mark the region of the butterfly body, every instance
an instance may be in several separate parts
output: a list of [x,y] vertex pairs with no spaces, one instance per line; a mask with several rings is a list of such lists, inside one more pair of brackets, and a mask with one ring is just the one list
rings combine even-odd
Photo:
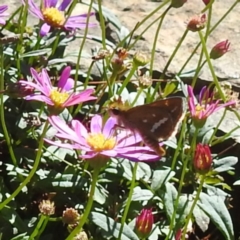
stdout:
[[127,110],[122,110],[114,108],[110,110],[110,114],[117,119],[119,125],[121,125],[135,133],[138,133],[142,138],[145,144],[154,150],[157,154],[161,155],[162,151],[159,147],[159,142],[163,141],[167,139],[176,133],[178,127],[184,115],[186,106],[185,99],[181,97],[174,97],[166,99],[157,101],[152,103],[134,107]]

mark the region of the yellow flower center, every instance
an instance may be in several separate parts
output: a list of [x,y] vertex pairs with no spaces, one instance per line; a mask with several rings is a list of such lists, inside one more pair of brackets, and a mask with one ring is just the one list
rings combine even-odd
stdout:
[[54,102],[55,106],[60,107],[61,107],[64,102],[65,104],[65,101],[69,98],[69,94],[66,92],[59,92],[59,91],[55,89],[51,91],[50,96],[51,100]]
[[50,8],[46,8],[42,10],[42,12],[45,22],[54,27],[62,27],[65,22],[65,19],[64,12],[59,11],[57,8],[51,7]]
[[195,108],[196,113],[195,114],[196,117],[199,117],[200,113],[205,110],[204,106],[198,104]]
[[94,151],[99,152],[106,150],[110,150],[114,148],[116,144],[116,142],[114,138],[110,137],[111,138],[107,138],[101,133],[90,133],[86,139],[86,140],[88,144]]

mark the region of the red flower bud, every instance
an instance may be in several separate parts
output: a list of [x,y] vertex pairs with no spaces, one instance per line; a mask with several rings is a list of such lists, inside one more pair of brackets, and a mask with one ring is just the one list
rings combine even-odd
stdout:
[[152,210],[150,209],[142,209],[142,210],[139,215],[136,219],[136,223],[135,228],[137,233],[140,238],[147,238],[151,232],[153,224],[153,217]]
[[175,240],[181,240],[182,232],[182,230],[180,229],[178,229],[175,235]]
[[208,172],[211,168],[212,162],[212,158],[210,149],[208,145],[204,145],[200,143],[198,143],[195,150],[195,154],[193,162],[194,167],[195,171],[201,174],[204,174]]
[[209,4],[211,0],[202,0],[205,5],[208,5]]
[[188,30],[195,32],[198,31],[202,30],[205,26],[207,19],[206,14],[200,14],[202,15],[195,16],[190,19],[187,25]]
[[225,41],[222,41],[215,45],[212,49],[210,53],[210,57],[211,59],[215,59],[219,58],[229,51],[230,42],[227,40],[223,40]]

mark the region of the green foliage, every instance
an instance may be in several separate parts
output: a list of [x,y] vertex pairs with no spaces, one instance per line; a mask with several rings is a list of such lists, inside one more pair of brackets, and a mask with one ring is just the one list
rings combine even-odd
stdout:
[[[52,26],[46,34],[42,34],[42,24],[45,18],[33,25],[29,19],[28,10],[32,4],[30,0],[28,4],[23,4],[10,16],[0,30],[0,154],[0,239],[4,240],[45,239],[80,239],[80,234],[84,232],[91,239],[139,240],[135,227],[136,219],[142,209],[151,209],[154,217],[154,223],[148,239],[174,239],[178,232],[182,233],[181,239],[193,238],[202,239],[214,232],[213,239],[238,239],[238,225],[231,212],[228,200],[232,198],[234,185],[240,185],[238,163],[238,156],[230,150],[235,147],[234,142],[238,135],[239,126],[225,134],[218,130],[230,111],[240,120],[239,114],[234,108],[234,99],[227,95],[216,77],[210,53],[206,46],[209,37],[214,29],[232,12],[231,8],[217,24],[213,25],[211,14],[215,1],[211,1],[204,11],[209,11],[209,17],[201,26],[207,25],[206,29],[191,28],[189,24],[161,72],[159,79],[152,79],[154,74],[154,55],[156,51],[156,45],[150,46],[151,57],[139,54],[138,65],[134,59],[139,51],[138,42],[157,20],[160,31],[152,34],[154,41],[161,36],[162,23],[175,5],[170,0],[159,3],[154,11],[150,13],[132,29],[128,29],[111,10],[92,1],[87,4],[89,17],[81,17],[82,27],[65,26],[78,1],[71,1],[70,7],[65,12],[65,19],[60,27]],[[186,61],[176,74],[169,77],[168,68],[182,44],[188,44],[186,39],[189,29],[200,30],[194,33],[199,37],[199,42]],[[195,87],[198,74],[206,63],[211,71],[213,81],[207,89],[210,95],[201,101],[198,95],[203,92]],[[101,124],[109,126],[113,119],[107,111],[111,102],[119,104],[112,112],[117,112],[122,121],[117,122],[107,137],[103,134],[109,129],[95,131]],[[197,166],[204,167],[204,160],[209,160],[213,165],[202,174],[194,169],[194,161],[200,161]],[[192,71],[184,69],[197,51],[201,51],[198,62]],[[98,26],[86,26],[93,9],[97,16]],[[160,148],[165,154],[159,155],[149,142],[160,139]],[[203,144],[209,147],[212,153],[203,152],[196,154],[197,144]],[[218,108],[225,108],[221,118],[211,120]],[[64,87],[70,85],[70,78],[74,83],[66,101]],[[160,99],[159,110],[151,112],[151,103]],[[223,51],[218,52],[221,56],[228,51],[229,43],[222,41]],[[35,84],[37,80],[44,80],[44,94]],[[191,88],[197,94],[193,96],[183,78],[191,79]],[[175,106],[170,105],[167,99],[174,96],[179,96]],[[179,108],[179,98],[183,104],[181,117],[174,114]],[[109,23],[115,28],[116,38],[109,34]],[[161,138],[165,131],[170,135],[176,130],[176,137]],[[167,126],[156,136],[155,130],[162,125]],[[124,102],[128,102],[130,109],[120,109]],[[185,0],[178,2],[177,6],[184,8]],[[64,105],[72,96],[74,104]],[[80,217],[74,217],[72,209],[76,210]],[[61,84],[66,76],[69,81],[63,86]],[[135,127],[139,126],[139,122],[144,123],[134,132]],[[131,108],[143,104],[144,108]],[[61,121],[50,120],[57,116]],[[49,83],[55,88],[49,90]],[[144,25],[148,19],[151,24]],[[216,44],[215,50],[220,51]],[[98,116],[97,121],[91,121]],[[74,95],[81,93],[85,96]]]

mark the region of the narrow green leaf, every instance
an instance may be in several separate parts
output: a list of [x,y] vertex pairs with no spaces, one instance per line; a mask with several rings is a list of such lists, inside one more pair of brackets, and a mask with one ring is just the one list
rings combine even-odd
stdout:
[[170,180],[175,174],[176,173],[170,170],[172,169],[168,169],[164,170],[158,170],[154,171],[152,181],[151,188],[154,192],[155,191],[161,188],[162,185]]
[[198,205],[196,205],[193,212],[194,217],[197,224],[204,233],[208,228],[210,220],[210,219],[205,213],[202,209],[200,209]]
[[166,183],[165,186],[165,190],[166,188],[165,193],[163,199],[166,211],[169,218],[171,218],[172,215],[174,210],[174,202],[176,199],[177,195],[177,191],[173,185],[169,183]]
[[233,156],[229,156],[221,159],[215,160],[214,161],[214,171],[217,172],[221,172],[228,171],[234,169],[232,166],[236,164],[238,162],[238,158]]
[[144,189],[139,188],[141,187],[135,187],[134,190],[132,197],[132,201],[145,201],[145,200],[147,201],[151,199],[154,195],[153,194],[150,190]]
[[230,240],[234,240],[233,224],[232,223],[231,217],[226,206],[222,200],[222,199],[216,196],[209,196],[205,193],[201,193],[200,198],[200,202],[199,200],[198,205],[210,218],[222,233],[225,237],[225,239]]
[[21,58],[36,56],[46,55],[50,55],[52,50],[51,48],[46,48],[44,49],[36,50],[25,53],[21,55]]
[[[89,218],[92,222],[102,229],[108,237],[113,237],[117,238],[118,236],[121,225],[122,224],[118,223],[111,218],[108,217],[103,214],[95,212],[91,212],[93,213],[90,213]],[[128,225],[125,224],[123,230],[123,232],[121,236],[121,240],[139,240],[137,236]]]

